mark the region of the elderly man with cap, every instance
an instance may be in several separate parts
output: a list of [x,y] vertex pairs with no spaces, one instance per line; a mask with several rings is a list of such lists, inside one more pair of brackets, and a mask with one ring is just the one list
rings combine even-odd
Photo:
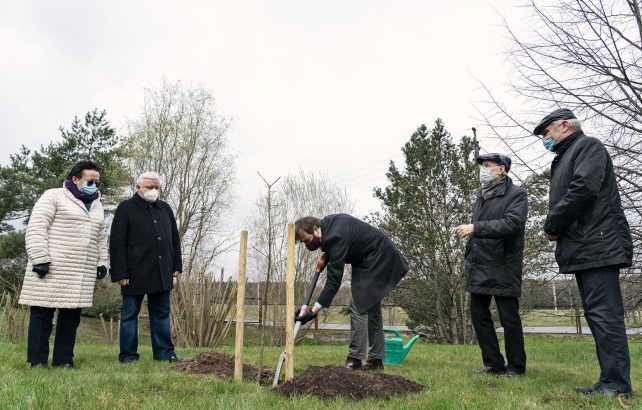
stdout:
[[[468,237],[465,266],[467,284],[465,290],[471,294],[470,311],[473,325],[481,351],[484,366],[479,373],[486,374],[512,376],[525,374],[526,358],[521,320],[519,313],[519,299],[521,292],[525,223],[528,211],[528,200],[525,190],[515,185],[507,174],[511,166],[511,158],[501,154],[492,153],[479,156],[476,161],[481,165],[480,178],[482,186],[474,207],[471,224],[461,225],[453,230],[459,237]],[[489,307],[493,296],[498,309],[500,321],[504,329],[505,345],[507,364],[502,356]]]
[[555,257],[561,273],[574,274],[582,301],[585,317],[593,335],[601,371],[598,382],[592,386],[578,387],[577,391],[588,395],[619,396],[629,397],[632,393],[630,378],[630,359],[624,321],[624,311],[619,280],[619,269],[632,265],[632,241],[629,226],[622,208],[612,161],[605,147],[598,139],[586,136],[573,112],[567,109],[558,109],[543,118],[534,130],[534,134],[543,136],[542,141],[546,149],[556,154],[551,166],[551,178],[549,194],[549,211],[544,226],[544,233],[549,240],[556,241]]

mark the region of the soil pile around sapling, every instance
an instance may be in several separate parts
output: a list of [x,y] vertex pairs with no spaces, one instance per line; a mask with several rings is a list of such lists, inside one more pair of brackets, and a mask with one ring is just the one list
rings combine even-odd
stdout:
[[331,399],[339,397],[354,400],[360,400],[371,397],[376,398],[387,398],[397,395],[404,395],[421,391],[424,386],[399,376],[376,372],[356,371],[336,366],[311,366],[304,373],[290,381],[282,384],[274,390],[288,397],[296,395],[313,395],[325,399]]
[[[224,379],[230,379],[234,377],[234,356],[217,352],[204,352],[186,361],[170,368],[173,370],[180,371],[188,374],[201,375],[206,375],[213,374]],[[243,368],[243,380],[255,381],[258,373],[258,368],[244,363]],[[261,372],[260,385],[271,385],[273,376],[272,372],[266,370]]]

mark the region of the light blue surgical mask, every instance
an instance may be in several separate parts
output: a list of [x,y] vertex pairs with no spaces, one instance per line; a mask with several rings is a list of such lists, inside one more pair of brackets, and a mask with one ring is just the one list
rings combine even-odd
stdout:
[[547,150],[552,152],[554,150],[553,149],[558,142],[552,138],[550,134],[547,134],[542,140],[542,142],[544,146]]
[[484,185],[485,185],[493,180],[492,174],[490,168],[481,167],[480,170],[480,180],[483,186]]
[[80,191],[88,195],[92,195],[97,192],[97,187],[95,183],[91,185],[89,185],[86,183],[81,187],[79,189]]

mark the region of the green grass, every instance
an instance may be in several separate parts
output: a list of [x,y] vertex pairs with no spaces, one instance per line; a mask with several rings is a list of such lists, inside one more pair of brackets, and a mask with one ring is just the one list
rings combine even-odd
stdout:
[[[167,363],[152,361],[150,346],[140,346],[141,359],[138,363],[122,365],[117,362],[118,347],[112,345],[81,343],[76,346],[76,362],[81,369],[74,371],[59,369],[35,370],[28,368],[25,362],[26,345],[0,342],[0,408],[23,409],[116,409],[125,408],[148,409],[325,409],[329,408],[356,409],[388,408],[393,409],[458,409],[621,408],[623,404],[631,408],[642,408],[642,398],[625,401],[582,397],[573,391],[574,386],[594,383],[599,371],[592,339],[585,336],[526,336],[528,368],[526,377],[508,379],[476,375],[482,360],[477,346],[452,346],[421,343],[414,346],[402,366],[387,366],[386,372],[402,376],[426,385],[424,391],[417,394],[385,400],[370,400],[356,402],[340,399],[328,402],[309,397],[286,399],[276,394],[268,387],[260,387],[250,381],[239,384],[212,376],[199,378],[170,371]],[[347,345],[312,346],[304,345],[295,347],[295,372],[300,373],[312,365],[341,365],[347,351]],[[642,389],[642,342],[638,339],[631,339],[632,378],[635,391]],[[265,365],[274,368],[281,348],[269,348],[266,352]],[[247,347],[245,351],[245,361],[255,365],[258,360],[258,347]],[[206,349],[177,349],[181,356],[191,356]],[[218,350],[229,353],[234,349],[228,345]]]
[[[560,309],[556,312],[552,309],[538,309],[536,310],[528,311],[522,315],[522,325],[526,327],[535,327],[540,326],[549,327],[575,327],[575,314],[573,310],[569,309]],[[582,313],[580,313],[580,319],[583,327],[588,326]]]

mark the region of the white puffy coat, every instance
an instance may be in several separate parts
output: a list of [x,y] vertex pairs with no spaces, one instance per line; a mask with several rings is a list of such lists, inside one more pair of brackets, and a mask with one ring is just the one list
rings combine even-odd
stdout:
[[[74,308],[91,307],[92,303],[97,271],[96,266],[107,265],[108,257],[107,238],[104,217],[104,209],[99,199],[94,201],[89,212],[83,202],[78,199],[64,187],[46,190],[34,206],[27,228],[25,238],[28,257],[28,264],[19,301],[20,304],[54,308]],[[42,280],[32,269],[32,265],[50,262],[49,273]]]

